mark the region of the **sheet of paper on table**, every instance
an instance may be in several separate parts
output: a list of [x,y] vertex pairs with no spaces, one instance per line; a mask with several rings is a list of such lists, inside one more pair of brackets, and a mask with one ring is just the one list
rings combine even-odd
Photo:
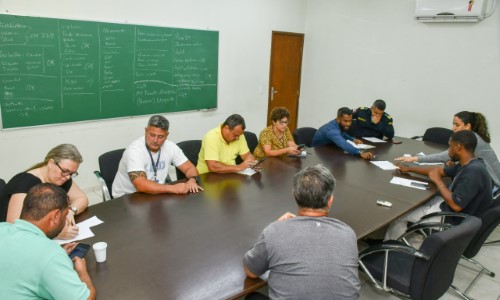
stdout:
[[[428,183],[426,182],[408,179],[400,177],[395,176],[391,179],[390,183],[404,186],[418,189],[425,190],[429,188]],[[419,185],[419,186],[412,185],[412,183]]]
[[307,153],[304,149],[300,154],[296,155],[288,155],[288,156],[293,158],[293,157],[297,158],[301,157],[299,158],[303,158],[307,156]]
[[362,137],[362,139],[366,140],[373,143],[386,143],[386,141],[384,141],[384,140],[373,137]]
[[64,244],[72,242],[81,240],[95,236],[91,230],[89,228],[103,223],[103,221],[99,219],[95,216],[93,216],[93,217],[79,223],[76,225],[80,228],[79,229],[78,235],[74,238],[69,240],[53,239],[55,241],[59,244]]
[[392,163],[388,161],[371,161],[369,162],[375,165],[384,170],[394,170],[399,168]]
[[366,144],[357,144],[352,141],[348,140],[347,141],[347,142],[358,149],[363,150],[375,148],[375,146]]
[[247,169],[237,172],[239,174],[250,176],[255,175],[253,174],[257,173],[256,171],[251,168],[245,168]]

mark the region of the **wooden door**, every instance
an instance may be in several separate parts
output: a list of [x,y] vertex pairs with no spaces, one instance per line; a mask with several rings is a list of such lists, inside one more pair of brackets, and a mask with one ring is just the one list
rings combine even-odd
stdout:
[[270,69],[270,77],[268,95],[268,102],[267,125],[269,126],[271,122],[269,115],[271,111],[274,107],[285,107],[289,110],[290,114],[289,122],[288,126],[292,132],[296,129],[297,125],[298,108],[300,92],[301,68],[303,43],[304,39],[304,34],[281,32],[272,32],[272,39]]

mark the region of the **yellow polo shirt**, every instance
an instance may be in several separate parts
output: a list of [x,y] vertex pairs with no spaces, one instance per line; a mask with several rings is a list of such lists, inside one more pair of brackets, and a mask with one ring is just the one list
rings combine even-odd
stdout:
[[212,160],[221,162],[227,165],[235,165],[236,156],[248,153],[249,149],[244,135],[242,134],[239,139],[228,144],[223,138],[221,132],[221,125],[209,131],[203,138],[198,160],[197,167],[199,174],[208,173],[209,170],[205,160]]

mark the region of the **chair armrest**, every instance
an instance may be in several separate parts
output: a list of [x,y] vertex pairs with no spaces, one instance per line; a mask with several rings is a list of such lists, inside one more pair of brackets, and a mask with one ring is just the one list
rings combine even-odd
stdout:
[[[358,258],[358,262],[362,269],[370,279],[376,288],[387,291],[393,291],[393,289],[387,287],[387,272],[389,260],[389,253],[391,251],[404,253],[421,259],[428,260],[431,258],[429,256],[419,251],[412,247],[405,245],[400,244],[393,241],[389,241],[382,244],[375,245],[368,248],[364,250],[359,254]],[[379,252],[385,252],[384,263],[384,271],[382,277],[382,282],[377,281],[363,262],[363,258],[367,256]]]
[[101,185],[101,188],[103,197],[103,201],[111,200],[111,195],[106,183],[100,172],[101,171],[94,171],[94,173],[96,176],[98,180]]
[[390,242],[384,242],[384,243],[372,246],[364,250],[359,254],[358,259],[360,260],[366,256],[379,252],[389,252],[391,251],[404,253],[410,255],[427,260],[430,258],[427,255],[410,246],[406,245],[398,244],[390,244]]
[[411,137],[411,139],[421,139],[424,137],[422,136],[415,136]]
[[454,226],[452,225],[447,223],[435,222],[423,222],[421,223],[416,223],[409,227],[404,234],[403,234],[396,240],[403,242],[407,245],[411,247],[411,246],[407,239],[406,238],[410,235],[418,231],[425,237],[427,236],[426,230],[433,230],[440,231],[448,229]]
[[425,229],[430,229],[434,228],[437,230],[442,230],[451,228],[453,225],[448,223],[434,222],[427,222],[425,223],[416,223],[412,225],[406,230],[405,234],[408,233],[414,232],[418,230]]
[[442,217],[441,219],[441,223],[444,223],[444,218],[447,217],[456,217],[464,219],[468,217],[469,215],[461,213],[445,211],[439,211],[441,212],[436,212],[428,214],[424,216],[417,222],[414,224],[418,224],[427,219],[434,217]]
[[499,189],[494,192],[496,193],[493,193],[493,200],[497,200],[500,196],[500,189]]

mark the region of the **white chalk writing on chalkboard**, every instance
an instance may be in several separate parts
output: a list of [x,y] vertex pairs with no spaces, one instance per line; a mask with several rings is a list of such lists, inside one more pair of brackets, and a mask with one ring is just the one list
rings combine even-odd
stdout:
[[217,103],[218,32],[136,25],[13,16],[0,14],[0,106],[4,128],[29,126],[47,124],[173,111],[214,108]]

